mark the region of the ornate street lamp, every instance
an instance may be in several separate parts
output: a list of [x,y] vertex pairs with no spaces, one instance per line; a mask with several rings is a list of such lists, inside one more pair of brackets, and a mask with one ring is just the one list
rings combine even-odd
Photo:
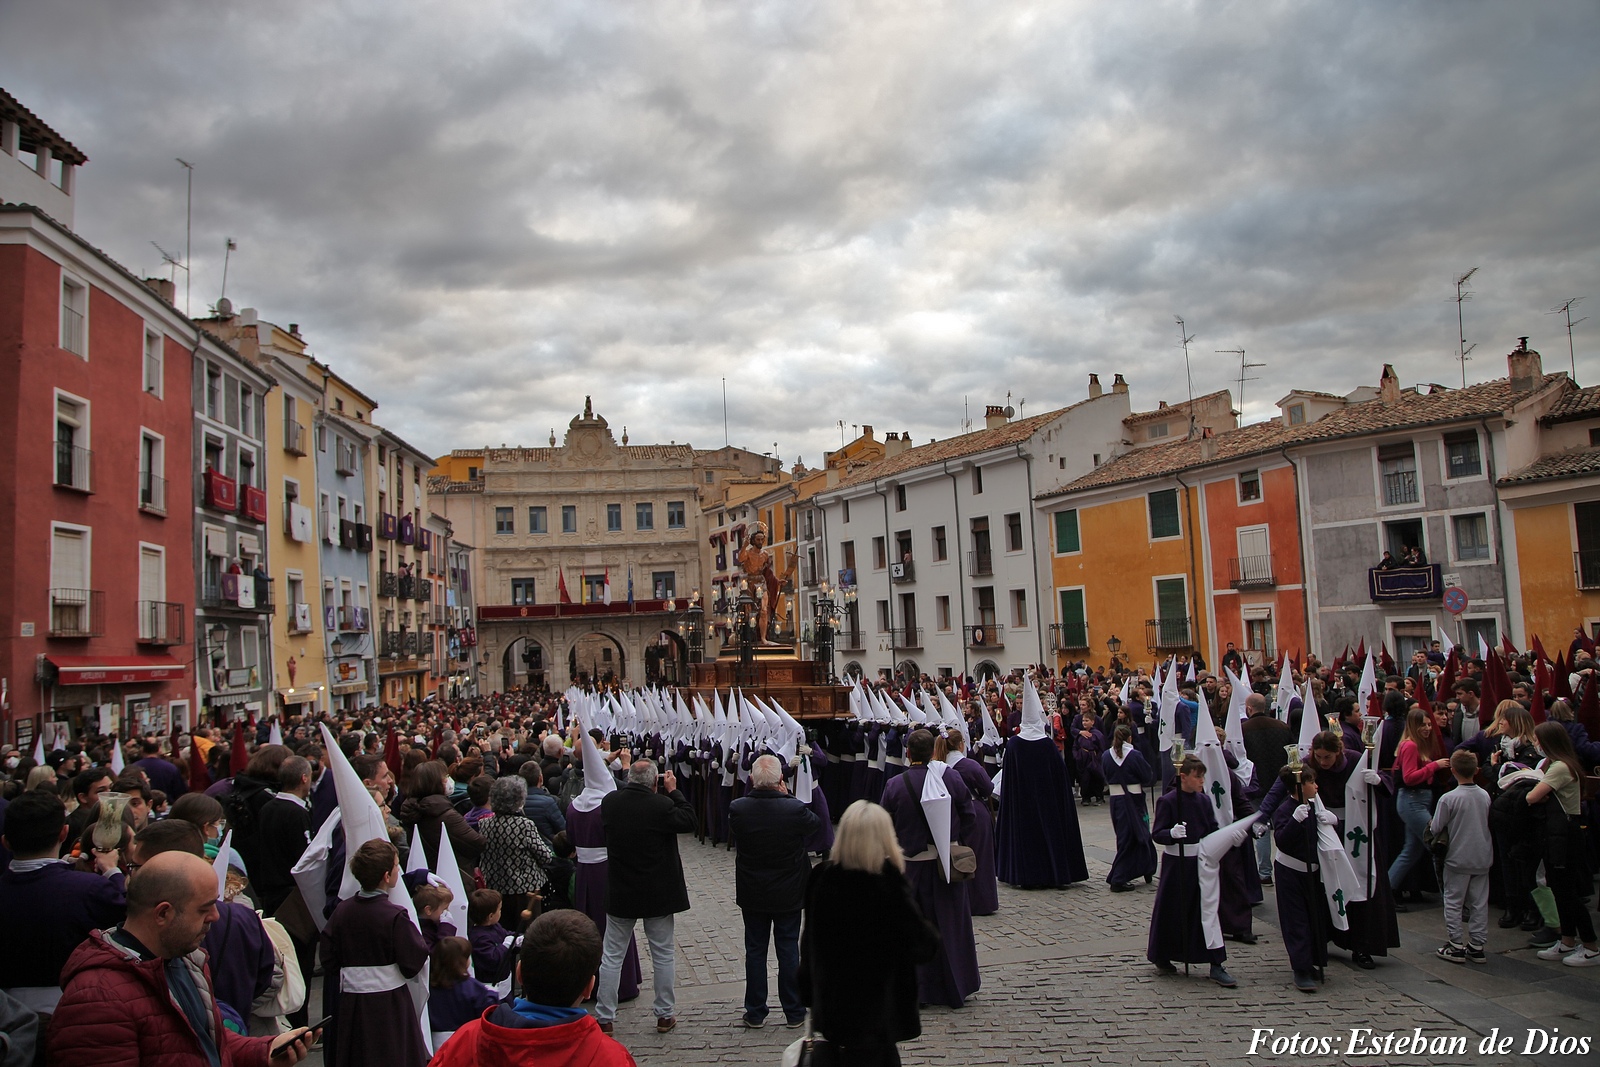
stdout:
[[1108,639],[1106,643],[1108,651],[1112,657],[1116,657],[1120,651],[1122,643],[1113,633]]

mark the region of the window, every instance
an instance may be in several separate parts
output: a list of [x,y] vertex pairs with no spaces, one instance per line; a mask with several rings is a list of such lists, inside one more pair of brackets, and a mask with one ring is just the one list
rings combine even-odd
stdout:
[[1170,431],[1168,423],[1157,423],[1149,426],[1147,430],[1147,439],[1154,440],[1168,436]]
[[1478,560],[1487,560],[1491,558],[1487,518],[1484,513],[1467,515],[1459,515],[1452,518],[1456,550],[1456,558],[1461,561]]
[[682,529],[686,527],[686,510],[684,501],[669,501],[667,505],[667,524],[669,529]]
[[704,473],[704,480],[706,484],[713,484],[715,479],[715,473],[709,470]]
[[241,433],[248,437],[256,437],[255,402],[255,394],[248,386],[241,386],[239,401],[239,425]]
[[255,458],[253,452],[240,448],[238,455],[238,479],[240,487],[256,487],[255,472]]
[[314,430],[316,442],[316,447],[319,452],[327,452],[327,433],[325,425],[317,425]]
[[1238,481],[1239,491],[1239,502],[1244,503],[1260,501],[1262,497],[1262,491],[1259,471],[1253,470],[1240,473]]
[[87,492],[91,487],[90,479],[89,422],[89,410],[87,402],[57,392],[56,397],[55,461],[54,484]]
[[1058,595],[1060,606],[1058,647],[1067,649],[1088,648],[1085,606],[1084,601],[1084,590],[1080,588],[1060,590]]
[[948,557],[946,533],[946,528],[941,525],[932,528],[933,560],[938,561],[945,561]]
[[1589,443],[1591,447],[1600,446],[1600,428],[1591,428],[1589,431]]
[[533,605],[536,601],[535,596],[536,579],[529,577],[511,579],[511,603],[515,606]]
[[986,628],[992,628],[996,622],[994,590],[992,586],[974,587],[974,602],[977,618],[977,624]]
[[219,367],[207,363],[205,375],[205,411],[207,416],[214,419],[219,418],[222,408],[222,375]]
[[61,290],[61,308],[60,347],[87,359],[87,335],[88,289],[86,285],[63,275]]
[[622,528],[622,511],[620,503],[607,504],[607,532],[620,532]]
[[1573,504],[1574,520],[1577,543],[1578,588],[1583,589],[1600,588],[1600,502],[1582,502]]
[[653,503],[636,503],[636,530],[654,530],[653,509]]
[[1290,425],[1299,425],[1304,424],[1306,415],[1305,406],[1302,402],[1288,406],[1288,421]]
[[1415,453],[1413,446],[1410,442],[1379,447],[1378,457],[1382,474],[1382,502],[1387,506],[1415,503],[1419,501]]
[[890,602],[887,600],[878,600],[876,603],[877,610],[878,630],[881,633],[887,633],[890,629],[890,617],[889,610]]
[[941,631],[949,631],[951,627],[950,597],[946,595],[935,596],[935,616],[937,629]]
[[575,533],[577,530],[576,515],[576,507],[572,505],[564,505],[562,508],[562,533]]
[[1028,623],[1028,616],[1027,597],[1025,589],[1012,589],[1011,594],[1012,625],[1016,627],[1026,627]]
[[973,495],[981,495],[983,492],[983,480],[981,467],[974,467],[972,471],[972,491]]
[[164,443],[160,437],[147,431],[141,431],[140,452],[139,500],[142,509],[165,513]]
[[1023,535],[1021,513],[1009,513],[1005,517],[1008,552],[1017,552],[1023,550]]
[[652,597],[659,600],[672,599],[676,597],[676,576],[675,571],[658,571],[652,573]]
[[164,388],[163,369],[164,342],[163,335],[157,331],[146,329],[144,337],[143,390],[158,397],[163,395]]
[[514,534],[514,509],[510,507],[495,507],[495,525],[497,534]]
[[1161,648],[1182,647],[1190,644],[1186,583],[1183,577],[1155,580],[1156,617],[1156,632],[1153,647]]
[[848,499],[842,501],[842,522],[846,524],[850,523],[850,503]]
[[1080,552],[1081,548],[1077,509],[1070,509],[1055,513],[1055,550],[1057,554],[1070,554]]
[[89,531],[85,528],[56,525],[52,529],[50,572],[50,634],[57,636],[81,637],[92,636],[94,607],[90,589]]
[[873,537],[872,543],[873,551],[874,569],[882,569],[886,567],[886,542],[884,536]]
[[598,575],[591,575],[585,574],[583,578],[585,603],[602,603],[605,598],[606,575],[603,573]]
[[1479,446],[1478,436],[1473,430],[1460,433],[1446,434],[1443,438],[1446,456],[1446,477],[1451,479],[1477,476],[1482,473],[1482,467]]
[[912,539],[910,530],[898,531],[895,535],[895,561],[907,563],[912,562]]
[[907,506],[906,495],[906,488],[902,485],[895,486],[895,505],[897,511],[905,511]]
[[529,533],[536,534],[542,534],[547,533],[547,510],[545,506],[528,506],[528,525]]
[[1181,537],[1181,529],[1176,488],[1147,494],[1150,534],[1151,540]]
[[1408,666],[1413,654],[1419,651],[1427,653],[1433,638],[1433,625],[1428,622],[1395,622],[1391,624],[1396,663]]
[[[856,566],[855,546],[853,541],[841,542],[841,559],[843,568],[853,572]],[[1600,538],[1597,538],[1597,548],[1600,548]]]
[[1465,638],[1463,645],[1465,649],[1470,649],[1470,655],[1478,654],[1479,638],[1491,649],[1497,648],[1499,642],[1497,620],[1493,617],[1482,617],[1480,618],[1463,618],[1462,622]]

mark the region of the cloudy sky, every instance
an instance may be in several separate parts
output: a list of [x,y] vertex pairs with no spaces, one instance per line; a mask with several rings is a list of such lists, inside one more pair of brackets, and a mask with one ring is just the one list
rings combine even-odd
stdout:
[[1262,366],[1245,388],[1245,419],[1260,420],[1290,385],[1346,392],[1394,362],[1404,383],[1461,383],[1452,277],[1478,266],[1465,310],[1469,382],[1505,374],[1504,354],[1526,333],[1551,370],[1568,367],[1567,335],[1549,308],[1578,295],[1577,379],[1600,381],[1600,8],[1590,2],[1105,3],[765,2],[165,2],[10,0],[0,5],[0,83],[90,156],[79,190],[78,230],[135,271],[159,272],[157,244],[184,246],[183,157],[195,165],[193,305],[198,315],[220,294],[224,237],[237,239],[226,295],[278,323],[298,322],[319,356],[381,400],[380,420],[426,449],[541,442],[593,396],[596,408],[636,441],[723,442],[723,377],[732,443],[814,463],[857,424],[944,438],[1007,394],[1029,414],[1083,398],[1089,371],[1125,373],[1141,409],[1186,393],[1175,314],[1188,320],[1196,393],[1236,384],[1239,347]]

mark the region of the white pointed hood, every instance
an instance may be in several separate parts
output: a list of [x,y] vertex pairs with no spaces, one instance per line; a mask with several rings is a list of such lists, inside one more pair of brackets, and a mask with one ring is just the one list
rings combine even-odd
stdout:
[[981,743],[988,746],[1001,747],[1004,743],[1004,739],[995,721],[992,712],[980,693],[977,698],[982,729],[981,738]]
[[571,802],[571,806],[581,812],[589,812],[598,806],[605,796],[616,789],[616,782],[601,752],[589,733],[588,723],[580,717],[579,722],[584,788]]
[[920,801],[938,857],[944,869],[946,881],[950,876],[950,834],[952,819],[952,798],[944,780],[945,765],[936,761],[928,764]]
[[283,738],[280,723],[278,719],[274,718],[270,723],[268,743],[274,745],[283,745]]
[[1301,728],[1297,743],[1298,750],[1302,761],[1310,757],[1315,737],[1322,728],[1317,706],[1313,697],[1311,683],[1308,679],[1304,688]]
[[1025,676],[1023,680],[1022,711],[1020,734],[1022,740],[1032,741],[1043,740],[1047,738],[1042,702],[1030,678]]

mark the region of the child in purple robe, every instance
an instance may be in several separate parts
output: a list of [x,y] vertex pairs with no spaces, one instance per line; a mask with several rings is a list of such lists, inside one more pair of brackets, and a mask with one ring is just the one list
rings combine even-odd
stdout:
[[509,978],[515,964],[517,947],[521,944],[521,938],[504,928],[500,921],[502,913],[502,895],[493,889],[481,889],[470,892],[468,901],[469,933],[473,971],[477,979],[491,986],[497,985]]
[[1091,711],[1086,710],[1079,717],[1079,727],[1072,735],[1072,747],[1081,797],[1085,804],[1097,802],[1104,800],[1106,782],[1101,763],[1105,745],[1104,736],[1097,727],[1095,717]]
[[413,892],[413,903],[417,910],[421,933],[431,953],[440,938],[457,935],[458,931],[454,924],[444,921],[442,917],[454,899],[453,892],[447,887],[426,882]]
[[442,937],[434,950],[431,959],[428,1009],[431,1028],[436,1032],[452,1032],[471,1021],[479,1018],[500,1000],[495,991],[471,975],[472,945],[461,937]]

